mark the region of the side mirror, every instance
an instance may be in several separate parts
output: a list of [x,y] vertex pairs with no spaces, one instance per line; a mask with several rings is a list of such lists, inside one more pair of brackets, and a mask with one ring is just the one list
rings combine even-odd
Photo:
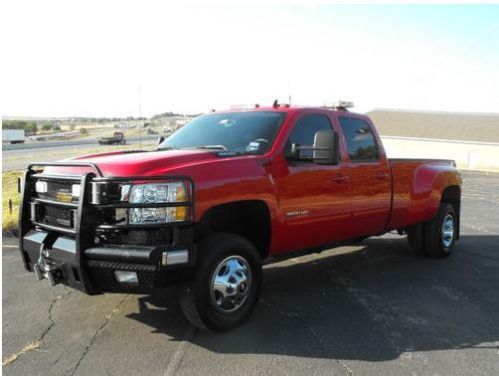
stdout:
[[[323,130],[315,133],[314,138],[314,144],[311,146],[302,146],[296,143],[291,144],[290,150],[285,155],[289,160],[294,161],[311,162],[324,165],[336,165],[339,161],[338,155],[339,147],[338,145],[339,139],[338,133],[331,130]],[[307,153],[303,155],[302,151],[312,151],[312,153]]]
[[165,138],[164,136],[160,136],[158,139],[158,140],[157,144],[159,145],[164,142]]
[[329,165],[334,165],[338,164],[339,137],[337,132],[330,130],[323,130],[315,133],[314,139],[313,152],[313,159],[314,163],[318,164]]

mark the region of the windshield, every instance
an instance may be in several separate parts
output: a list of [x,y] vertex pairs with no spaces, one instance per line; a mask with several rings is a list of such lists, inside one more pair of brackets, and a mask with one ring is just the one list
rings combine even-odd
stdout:
[[260,111],[256,112],[236,112],[230,113],[210,114],[198,117],[184,126],[169,137],[157,147],[162,149],[203,148],[240,153],[255,154],[262,154],[268,151],[273,142],[275,137],[284,118],[285,113],[277,112],[266,112]]

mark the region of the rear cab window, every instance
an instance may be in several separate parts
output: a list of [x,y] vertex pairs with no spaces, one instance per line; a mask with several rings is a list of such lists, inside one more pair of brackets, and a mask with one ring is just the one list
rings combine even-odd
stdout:
[[355,162],[378,161],[380,155],[378,146],[369,124],[364,120],[357,118],[340,116],[338,120],[344,136],[349,157],[350,160]]

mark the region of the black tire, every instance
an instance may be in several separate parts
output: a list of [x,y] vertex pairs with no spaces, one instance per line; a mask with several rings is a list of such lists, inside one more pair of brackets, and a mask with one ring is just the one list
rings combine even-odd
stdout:
[[407,238],[412,254],[419,256],[426,256],[427,252],[425,242],[425,224],[420,224],[410,228],[407,232]]
[[[424,233],[425,237],[426,250],[429,256],[435,258],[441,258],[448,257],[453,251],[455,244],[458,220],[453,206],[448,203],[442,203],[438,212],[433,219],[426,224]],[[444,221],[449,221],[452,220],[452,235],[450,235],[451,231],[449,226],[445,226],[448,231],[446,236],[444,230]]]
[[[240,325],[252,312],[259,298],[262,279],[262,269],[259,254],[253,245],[245,239],[237,235],[221,233],[210,236],[200,243],[198,253],[197,266],[194,279],[182,285],[179,300],[181,308],[187,320],[200,329],[212,331],[225,331]],[[247,286],[248,290],[246,297],[234,311],[226,312],[223,307],[217,306],[211,287],[215,272],[226,259],[232,257],[245,260],[251,272],[250,282]]]

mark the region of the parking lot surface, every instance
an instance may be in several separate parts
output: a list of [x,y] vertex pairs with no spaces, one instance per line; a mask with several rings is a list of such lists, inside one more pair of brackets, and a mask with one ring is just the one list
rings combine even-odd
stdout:
[[114,294],[88,296],[61,285],[50,287],[47,281],[38,282],[34,275],[23,270],[15,242],[4,238],[3,259],[3,374],[8,375],[174,375],[244,375],[248,374],[359,375],[499,375],[499,174],[464,172],[461,238],[452,257],[442,260],[415,257],[408,254],[405,238],[389,234],[379,238],[371,238],[355,246],[343,247],[266,266],[261,300],[249,321],[239,328],[225,334],[212,334],[199,331],[188,324],[181,314],[174,289],[159,290],[151,296]]

